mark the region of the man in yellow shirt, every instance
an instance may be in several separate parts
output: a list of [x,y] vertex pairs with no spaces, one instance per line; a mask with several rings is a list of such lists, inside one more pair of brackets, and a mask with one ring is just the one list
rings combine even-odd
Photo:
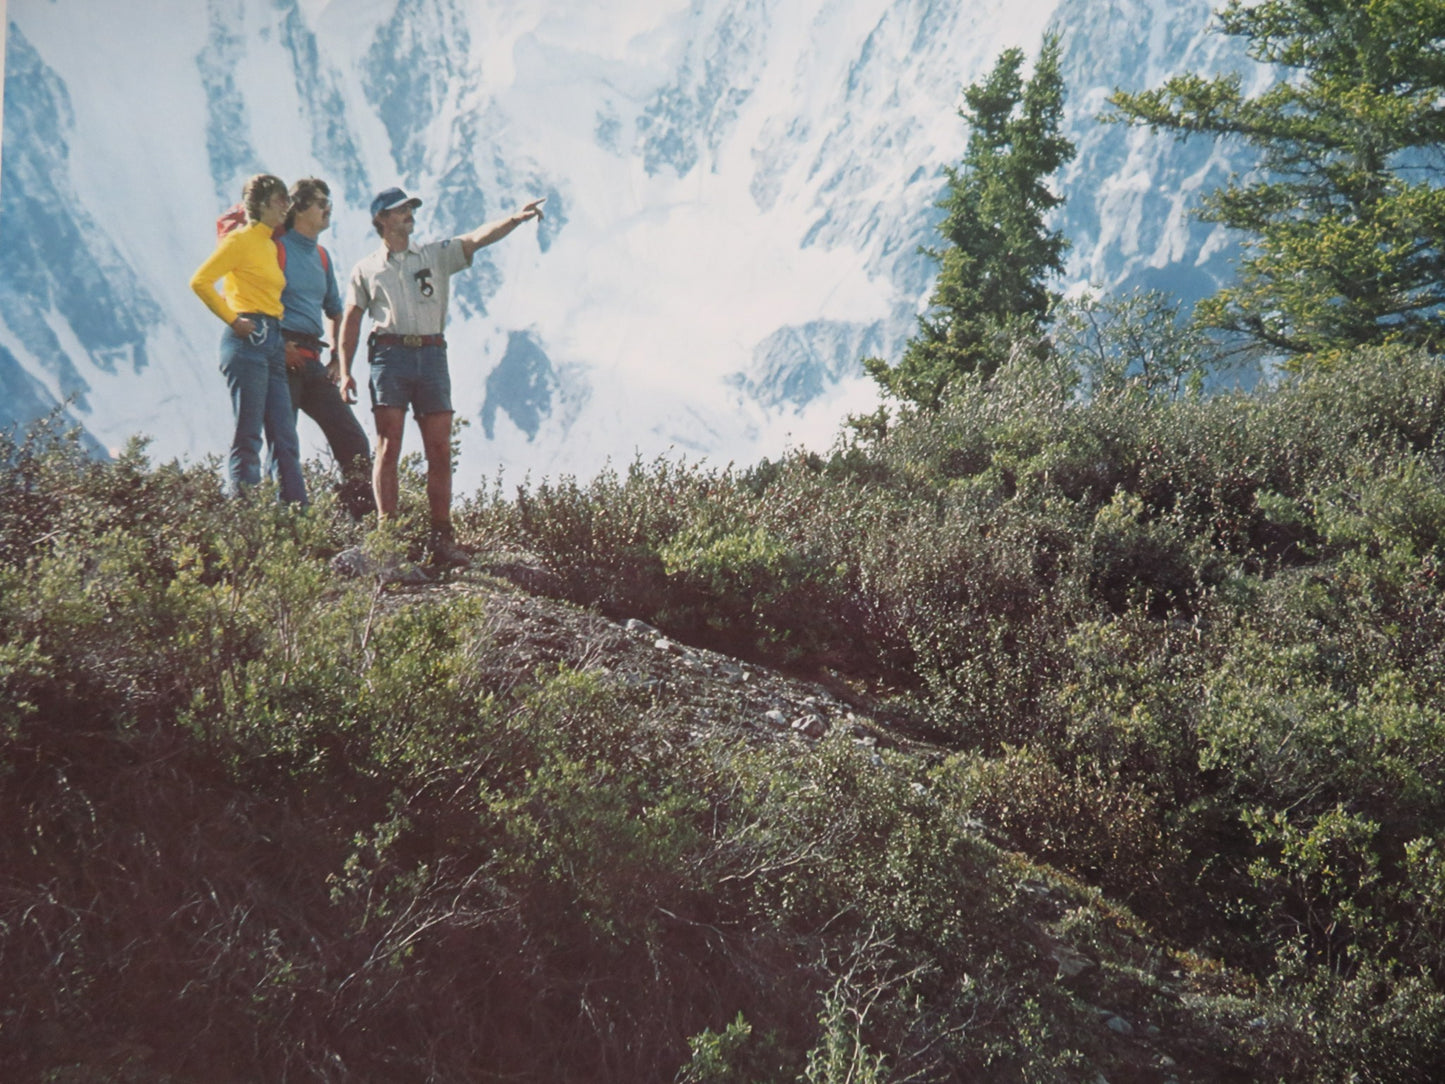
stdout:
[[[190,287],[215,315],[228,325],[220,344],[220,366],[230,392],[235,423],[227,465],[234,494],[261,482],[262,434],[275,455],[282,500],[306,504],[306,494],[294,413],[291,405],[280,324],[285,277],[278,261],[274,230],[284,219],[290,203],[283,180],[263,173],[247,181],[242,194],[249,223],[225,236],[192,277]],[[214,287],[218,279],[224,280],[219,294]]]

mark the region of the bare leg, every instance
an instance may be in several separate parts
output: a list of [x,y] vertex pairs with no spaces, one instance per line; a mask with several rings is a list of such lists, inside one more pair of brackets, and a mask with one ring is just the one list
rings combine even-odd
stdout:
[[432,528],[449,527],[452,490],[451,446],[451,427],[453,412],[445,411],[423,415],[419,420],[427,466],[427,494]]
[[399,467],[406,412],[404,407],[382,407],[373,408],[374,417],[377,434],[377,452],[373,467],[372,481],[380,523],[395,515],[399,497]]

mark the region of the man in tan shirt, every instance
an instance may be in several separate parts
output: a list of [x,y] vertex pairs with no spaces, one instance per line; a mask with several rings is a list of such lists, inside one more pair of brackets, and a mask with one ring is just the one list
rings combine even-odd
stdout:
[[357,263],[350,276],[341,331],[340,377],[343,390],[355,384],[351,372],[364,312],[373,324],[369,338],[370,390],[377,434],[377,445],[372,478],[379,519],[383,523],[396,512],[399,491],[398,472],[406,410],[410,405],[420,428],[427,467],[427,495],[431,521],[428,546],[430,560],[437,565],[465,566],[470,560],[455,544],[450,514],[452,479],[450,439],[453,414],[444,330],[451,275],[471,265],[474,252],[503,238],[528,219],[542,219],[541,199],[531,201],[513,214],[455,238],[423,244],[413,243],[414,211],[422,202],[399,188],[387,188],[371,201],[372,220],[384,244]]

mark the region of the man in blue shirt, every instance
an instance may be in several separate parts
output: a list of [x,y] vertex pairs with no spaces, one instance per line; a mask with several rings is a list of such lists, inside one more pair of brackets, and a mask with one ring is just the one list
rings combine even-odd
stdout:
[[[331,205],[327,183],[316,178],[304,178],[293,185],[285,232],[278,241],[280,262],[287,278],[282,300],[285,309],[281,324],[293,408],[304,412],[320,426],[342,471],[341,501],[355,519],[361,519],[373,508],[370,449],[367,437],[348,404],[356,401],[355,379],[344,379],[337,352],[342,304],[329,254],[318,243],[319,234],[330,226]],[[330,365],[322,365],[321,354],[330,347]],[[323,337],[329,329],[330,343]]]

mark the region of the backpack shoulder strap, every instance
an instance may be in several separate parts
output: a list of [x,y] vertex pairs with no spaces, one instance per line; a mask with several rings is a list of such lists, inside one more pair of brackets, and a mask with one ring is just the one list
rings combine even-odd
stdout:
[[287,231],[284,225],[273,228],[272,239],[277,251],[277,258],[281,269],[284,273],[287,261],[287,248],[281,241]]
[[246,225],[248,220],[244,204],[237,203],[223,211],[216,221],[217,243],[230,233]]
[[[284,234],[285,230],[278,230],[274,236],[280,266],[284,273],[287,261],[287,247],[280,241]],[[324,272],[330,273],[331,263],[329,254],[325,248],[318,244],[317,246]]]

